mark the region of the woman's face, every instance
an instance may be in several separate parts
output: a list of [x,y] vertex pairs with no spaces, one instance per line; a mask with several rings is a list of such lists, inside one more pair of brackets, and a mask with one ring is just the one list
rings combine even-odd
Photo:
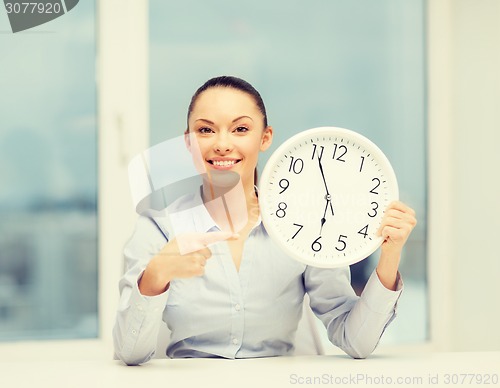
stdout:
[[271,127],[264,128],[263,116],[251,95],[236,89],[228,87],[215,87],[205,91],[198,96],[188,120],[189,130],[197,141],[204,169],[209,170],[223,170],[236,172],[240,174],[243,184],[253,184],[254,170],[257,164],[259,152],[265,150],[271,145],[273,132]]

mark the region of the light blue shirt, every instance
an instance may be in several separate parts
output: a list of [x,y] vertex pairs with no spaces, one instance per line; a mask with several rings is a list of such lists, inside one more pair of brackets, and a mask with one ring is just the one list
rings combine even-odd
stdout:
[[[294,338],[302,311],[302,305],[305,292],[309,293],[311,309],[325,326],[331,342],[355,358],[364,358],[375,349],[383,332],[395,315],[396,304],[402,290],[402,281],[398,280],[398,291],[392,291],[384,288],[374,270],[361,296],[357,297],[350,284],[350,271],[348,267],[336,269],[323,269],[307,266],[288,257],[270,238],[260,220],[250,233],[245,243],[240,268],[237,272],[226,241],[211,245],[212,256],[207,262],[204,276],[173,280],[166,292],[156,296],[143,296],[138,289],[138,281],[151,258],[157,254],[174,234],[168,217],[142,217],[138,221],[133,235],[125,247],[126,272],[120,282],[120,303],[113,332],[115,355],[129,365],[147,362],[154,354],[161,321],[165,321],[172,333],[166,353],[170,358],[187,357],[210,357],[239,358],[291,355],[294,349]],[[167,209],[177,213],[175,233],[220,231],[197,194],[186,195]]]

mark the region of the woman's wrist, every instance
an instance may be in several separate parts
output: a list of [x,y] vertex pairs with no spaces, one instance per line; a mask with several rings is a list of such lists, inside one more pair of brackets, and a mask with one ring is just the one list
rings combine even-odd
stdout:
[[379,279],[384,286],[388,289],[395,290],[397,285],[397,275],[401,256],[401,252],[397,250],[386,249],[382,248],[380,258],[376,270]]
[[155,260],[153,258],[146,268],[142,276],[139,281],[138,286],[140,291],[142,295],[151,296],[155,296],[161,294],[167,290],[172,279],[164,269],[165,268],[159,268]]

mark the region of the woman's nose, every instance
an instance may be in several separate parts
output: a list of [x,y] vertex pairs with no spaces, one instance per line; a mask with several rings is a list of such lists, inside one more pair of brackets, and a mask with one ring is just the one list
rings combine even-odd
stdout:
[[214,144],[214,148],[216,152],[226,153],[231,151],[232,149],[232,145],[230,141],[229,135],[223,131],[221,131],[217,136]]

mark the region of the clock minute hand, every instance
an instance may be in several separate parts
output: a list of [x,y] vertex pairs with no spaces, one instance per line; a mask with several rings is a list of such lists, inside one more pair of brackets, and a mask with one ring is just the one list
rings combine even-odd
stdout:
[[319,166],[322,178],[325,186],[326,192],[325,198],[326,202],[325,208],[323,216],[321,220],[320,234],[321,236],[322,229],[324,225],[326,222],[326,215],[328,208],[328,206],[330,206],[332,213],[332,215],[334,215],[334,211],[331,202],[331,196],[329,192],[321,162],[321,158],[318,158]]
[[328,195],[330,195],[328,189],[326,181],[324,174],[323,168],[321,162],[321,158],[318,158],[319,166],[322,178],[325,186],[327,196]]
[[[326,206],[327,208],[329,203],[330,205],[333,216],[334,214],[334,212],[333,207],[331,203],[331,195],[329,192],[326,180],[321,162],[321,158],[318,158],[319,166],[321,174],[325,186],[326,192],[325,199],[327,202],[327,206]],[[326,215],[326,209],[325,207],[325,211],[324,218]]]

